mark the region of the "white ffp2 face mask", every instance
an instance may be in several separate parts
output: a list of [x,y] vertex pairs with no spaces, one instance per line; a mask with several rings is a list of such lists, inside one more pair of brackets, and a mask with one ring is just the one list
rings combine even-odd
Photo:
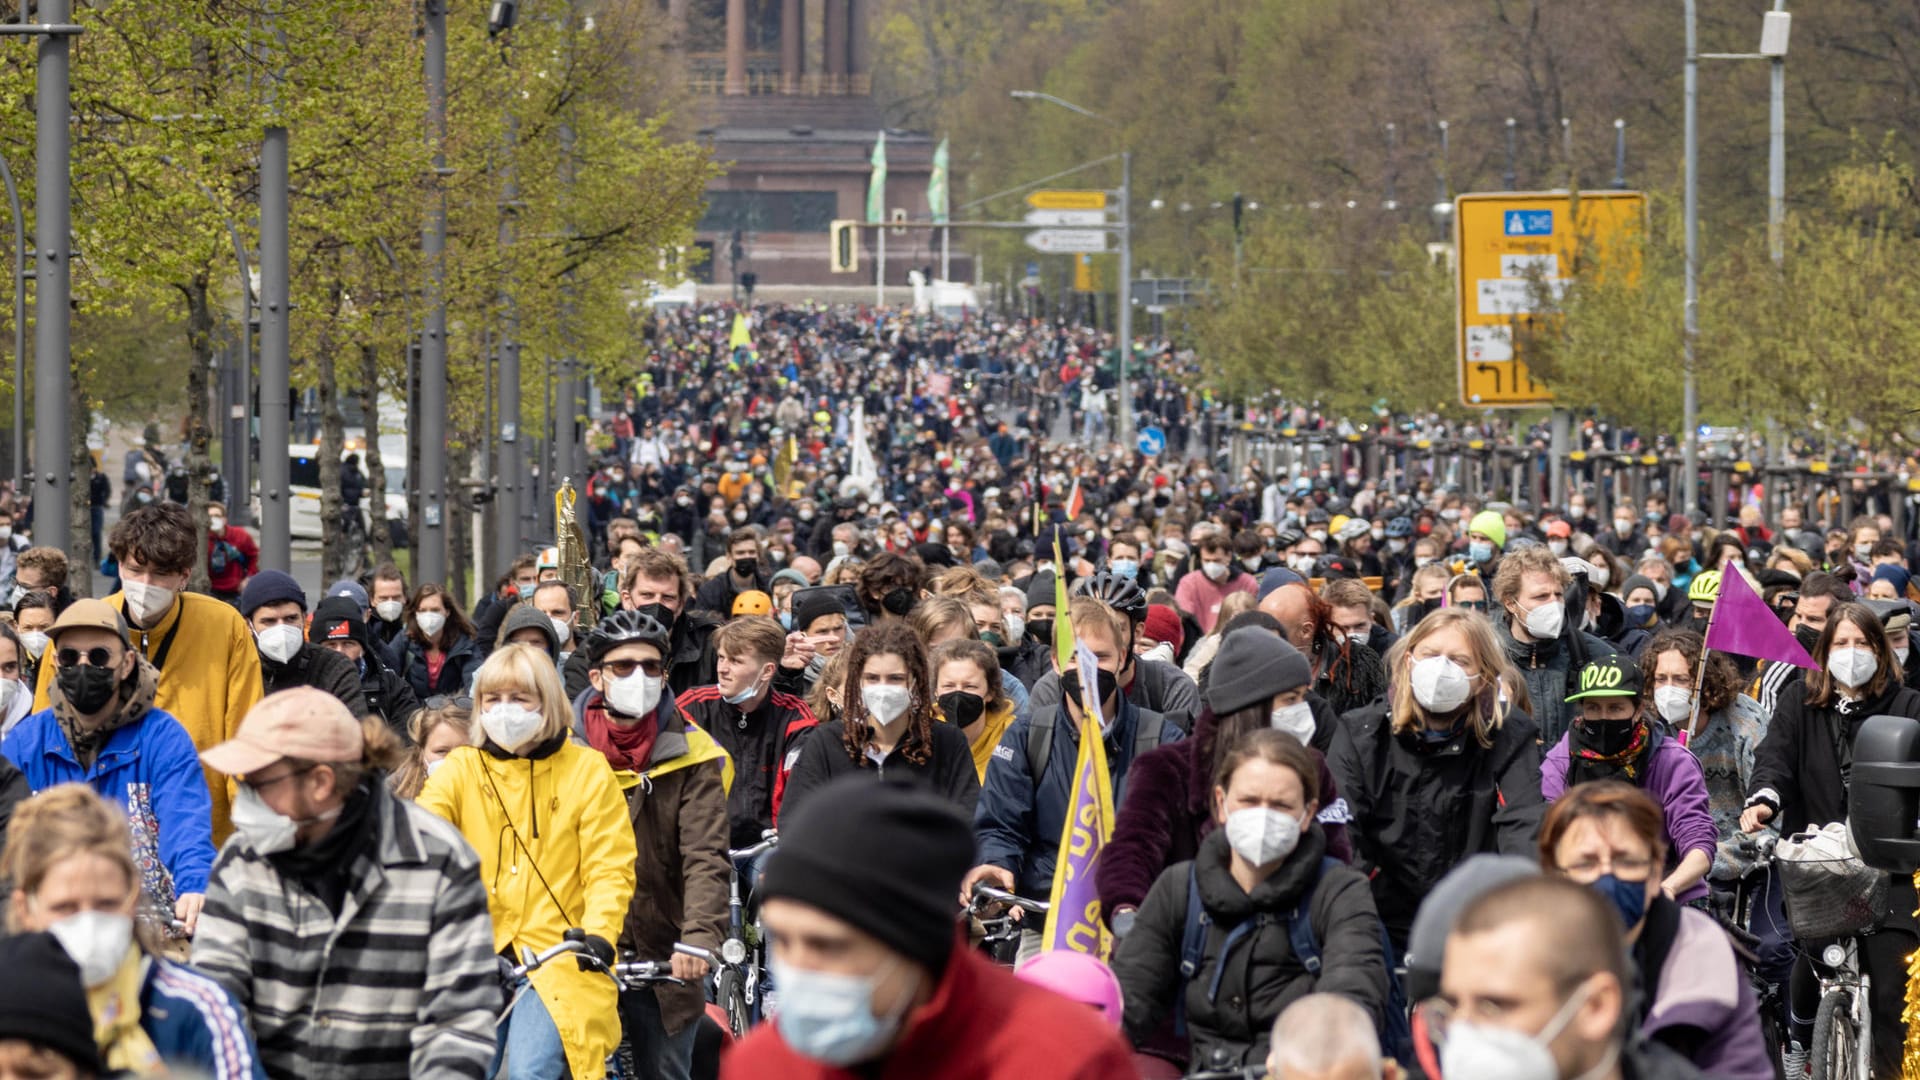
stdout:
[[665,677],[650,677],[638,668],[626,677],[613,679],[608,683],[605,693],[609,705],[616,711],[631,717],[649,716],[660,702]]
[[1661,686],[1654,690],[1653,699],[1656,710],[1665,721],[1676,726],[1685,724],[1691,714],[1692,706],[1692,693],[1688,688],[1677,686]]
[[481,713],[480,719],[485,735],[507,753],[517,753],[535,739],[544,721],[544,716],[541,712],[510,702],[503,702],[491,706]]
[[169,588],[137,581],[123,581],[122,587],[128,614],[136,624],[149,625],[161,617],[172,605],[176,596],[176,590]]
[[434,611],[420,611],[415,613],[415,622],[421,633],[430,638],[436,636],[446,624],[446,617],[445,613]]
[[1411,688],[1417,702],[1430,713],[1443,714],[1450,713],[1466,703],[1472,693],[1472,679],[1460,666],[1447,657],[1437,655],[1413,662],[1410,671]]
[[1316,724],[1311,705],[1306,700],[1274,709],[1270,712],[1270,726],[1274,729],[1293,736],[1304,745],[1309,744],[1316,730]]
[[277,663],[286,664],[299,653],[303,638],[298,625],[282,624],[258,631],[255,636],[258,648],[263,655]]
[[906,711],[911,702],[911,694],[906,687],[881,685],[863,686],[861,692],[862,701],[869,716],[876,723],[883,726],[892,724]]
[[1828,659],[1828,669],[1834,679],[1850,689],[1858,689],[1871,681],[1878,668],[1877,658],[1871,650],[1857,647],[1848,647],[1830,651]]
[[399,600],[384,600],[373,604],[374,613],[382,620],[388,622],[395,622],[400,618],[404,608],[404,602]]
[[1300,839],[1303,827],[1299,819],[1280,811],[1265,807],[1249,807],[1228,814],[1224,826],[1229,846],[1236,854],[1254,866],[1266,866],[1284,859],[1294,851]]
[[110,980],[126,958],[133,941],[133,919],[129,915],[97,911],[82,911],[54,922],[48,928],[80,970],[84,985],[89,988],[98,987]]

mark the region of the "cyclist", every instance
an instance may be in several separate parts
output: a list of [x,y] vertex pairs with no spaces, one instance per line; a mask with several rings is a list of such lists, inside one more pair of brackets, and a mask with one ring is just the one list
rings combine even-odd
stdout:
[[967,736],[977,776],[983,782],[990,760],[1006,729],[1015,721],[1016,705],[1007,692],[995,649],[983,641],[961,638],[942,643],[933,650],[934,690],[942,719],[960,729]]
[[380,716],[396,734],[406,739],[413,717],[420,711],[420,703],[410,684],[388,666],[385,649],[378,646],[365,619],[365,608],[348,597],[329,596],[318,604],[306,629],[309,641],[344,657],[354,666],[369,713]]
[[720,621],[710,612],[689,609],[694,587],[684,559],[661,548],[646,548],[630,561],[621,585],[622,608],[647,613],[670,630],[667,664],[667,688],[677,694],[715,681],[715,656],[709,641]]
[[570,718],[555,666],[543,653],[523,644],[497,649],[475,675],[474,692],[478,744],[455,750],[428,780],[416,803],[454,823],[481,857],[480,875],[488,885],[495,950],[518,956],[522,948],[551,949],[572,927],[584,930],[591,960],[539,967],[501,1027],[500,1041],[509,1080],[551,1080],[570,1071],[577,1080],[597,1080],[620,1039],[615,983],[592,963],[610,964],[634,892],[635,838],[616,777],[603,754],[569,739]]
[[420,700],[439,695],[466,693],[482,658],[473,627],[445,588],[431,582],[418,585],[407,605],[405,637],[395,639],[396,671],[407,680]]
[[[1834,602],[1811,654],[1818,668],[1785,686],[1757,754],[1748,804],[1739,824],[1748,833],[1770,824],[1789,836],[1847,818],[1847,798],[1854,737],[1865,718],[1877,715],[1920,717],[1920,693],[1902,685],[1901,670],[1878,618],[1863,603]],[[1881,929],[1861,939],[1861,965],[1871,981],[1872,1040],[1876,1071],[1898,1069],[1904,1033],[1901,1017],[1908,956],[1920,942],[1913,915],[1916,905],[1911,879],[1893,875]],[[1791,1015],[1794,1041],[1804,1046],[1811,1032],[1818,992],[1810,964],[1804,957],[1794,966]],[[1784,926],[1784,913],[1775,909],[1771,918]]]
[[311,686],[338,697],[356,717],[368,712],[359,670],[345,658],[306,639],[307,602],[303,590],[291,576],[275,569],[254,574],[240,594],[239,608],[252,630],[260,656],[264,693],[271,693],[297,686]]
[[[1326,857],[1326,840],[1313,818],[1318,810],[1318,764],[1296,737],[1263,728],[1245,736],[1226,751],[1214,775],[1212,813],[1218,828],[1204,839],[1194,860],[1170,867],[1156,879],[1112,962],[1126,1001],[1126,1031],[1137,1045],[1151,1037],[1169,1014],[1184,1016],[1193,1065],[1215,1070],[1265,1061],[1272,1022],[1289,1002],[1316,991],[1341,993],[1362,1005],[1376,1022],[1387,1004],[1387,973],[1380,943],[1380,924],[1365,876]],[[1294,913],[1305,916],[1322,955],[1317,972],[1295,951]],[[1198,964],[1189,968],[1186,926],[1197,921],[1205,930]]]
[[[170,1068],[224,1080],[266,1076],[242,1013],[225,990],[205,975],[148,953],[136,931],[136,916],[142,890],[125,820],[115,808],[82,784],[61,784],[28,802],[14,820],[3,873],[17,891],[7,919],[13,933],[44,931],[53,935],[73,958],[88,989],[101,1056],[109,1068],[147,1076]],[[21,971],[9,969],[9,978],[23,978]]]
[[1703,1074],[1690,1063],[1664,1046],[1649,1042],[1628,1024],[1630,977],[1620,922],[1612,905],[1593,890],[1549,876],[1533,876],[1502,884],[1467,904],[1447,938],[1440,996],[1421,1005],[1440,1048],[1440,1068],[1450,1080],[1490,1077],[1526,1077],[1544,1080],[1694,1080]]
[[1350,737],[1335,740],[1327,759],[1349,811],[1349,836],[1355,846],[1355,867],[1372,878],[1376,901],[1398,951],[1404,951],[1415,912],[1432,886],[1466,856],[1480,852],[1531,853],[1541,811],[1537,738],[1532,719],[1512,704],[1505,682],[1504,658],[1487,618],[1466,608],[1446,607],[1427,616],[1397,643],[1387,659],[1395,680],[1390,701],[1343,718]]
[[975,846],[966,820],[953,804],[918,785],[840,778],[792,811],[762,883],[762,918],[772,938],[771,967],[782,997],[776,1018],[736,1045],[721,1061],[722,1080],[826,1080],[853,1075],[941,1080],[1104,1080],[1131,1075],[1130,1054],[1109,1023],[1081,1004],[1022,981],[967,947],[954,922],[954,901]]
[[1343,995],[1317,992],[1292,1001],[1274,1021],[1265,1072],[1278,1080],[1384,1080],[1389,1060],[1382,1054],[1376,1025],[1365,1009]]
[[389,786],[399,798],[411,800],[417,797],[428,776],[438,769],[455,748],[472,744],[473,721],[470,701],[438,698],[434,707],[418,709],[410,720],[405,761],[389,775]]
[[[1329,810],[1316,816],[1331,855],[1346,862],[1352,855],[1345,827],[1345,804],[1340,802],[1319,746],[1330,746],[1338,731],[1338,718],[1315,709],[1317,697],[1308,689],[1312,674],[1305,657],[1275,633],[1257,625],[1229,626],[1226,640],[1208,672],[1208,709],[1201,714],[1192,737],[1144,753],[1134,767],[1133,780],[1120,806],[1112,838],[1094,868],[1104,911],[1112,917],[1138,907],[1161,872],[1172,864],[1194,859],[1205,837],[1217,827],[1212,810],[1215,774],[1222,760],[1248,732],[1270,727],[1287,732],[1311,749],[1321,804]],[[1242,618],[1266,619],[1256,611]]]
[[790,775],[804,743],[816,725],[816,718],[803,700],[775,689],[779,661],[786,650],[786,635],[774,619],[763,616],[737,618],[715,630],[711,641],[717,654],[717,683],[675,695],[681,711],[719,744],[733,763],[734,779],[727,793],[728,847],[745,848],[760,842],[765,831],[775,826]]
[[1016,972],[1016,977],[1025,982],[1040,986],[1093,1009],[1108,1023],[1117,1029],[1123,1025],[1123,994],[1117,978],[1110,967],[1093,956],[1068,950],[1044,952]]
[[[1183,732],[1189,731],[1202,705],[1196,682],[1177,666],[1138,656],[1135,647],[1148,611],[1145,593],[1135,583],[1103,570],[1072,586],[1073,597],[1095,599],[1122,618],[1102,621],[1092,631],[1095,641],[1108,632],[1123,649],[1118,655],[1122,663],[1114,672],[1127,701],[1138,710],[1160,716]],[[1053,584],[1050,570],[1045,576],[1047,593],[1044,643],[1046,647],[1039,658],[1045,672],[1032,683],[1026,714],[1029,723],[1049,724],[1061,702],[1062,675],[1052,669]],[[1081,623],[1072,623],[1077,636],[1082,633]],[[1028,628],[1032,630],[1034,616],[1029,617]],[[1034,574],[1037,583],[1043,576]]]
[[203,753],[204,762],[237,782],[236,836],[215,865],[193,951],[193,964],[223,986],[247,1010],[266,1071],[272,1077],[349,1076],[371,1080],[480,1078],[492,1054],[500,988],[486,899],[473,848],[441,819],[390,795],[379,773],[396,764],[400,746],[381,721],[357,721],[337,699],[309,687],[267,697],[250,712],[235,738]]
[[842,718],[820,723],[801,745],[784,793],[787,807],[796,807],[835,777],[845,773],[871,771],[878,776],[908,776],[918,779],[970,815],[980,799],[980,787],[967,738],[958,727],[940,721],[935,705],[931,669],[921,642],[904,618],[864,629],[854,639],[849,657]]
[[1573,719],[1568,695],[1577,683],[1583,664],[1616,651],[1610,644],[1567,624],[1566,593],[1574,584],[1565,566],[1546,549],[1537,545],[1510,552],[1500,561],[1500,570],[1490,578],[1494,602],[1502,609],[1492,616],[1508,662],[1519,671],[1533,704],[1533,717],[1545,746],[1559,741]]
[[1573,786],[1549,808],[1540,833],[1540,857],[1543,868],[1595,890],[1615,907],[1626,930],[1626,939],[1639,979],[1634,1011],[1639,1030],[1691,1060],[1703,1073],[1732,1080],[1768,1080],[1776,1074],[1760,1024],[1754,991],[1726,935],[1709,914],[1677,904],[1661,884],[1657,871],[1666,865],[1668,846],[1663,810],[1650,794],[1621,780],[1597,780]]
[[1705,880],[1717,848],[1718,834],[1709,811],[1708,791],[1699,760],[1646,715],[1640,665],[1616,653],[1597,656],[1579,674],[1579,691],[1568,698],[1581,714],[1542,760],[1541,795],[1550,803],[1575,785],[1617,777],[1645,790],[1663,807],[1663,849],[1673,860],[1673,866],[1663,864],[1659,886],[1668,899],[1703,908],[1708,892]]
[[669,1080],[688,1080],[704,998],[700,987],[708,967],[702,959],[674,952],[676,941],[714,951],[726,936],[729,888],[727,786],[738,781],[728,756],[711,734],[692,723],[663,685],[668,629],[646,614],[622,611],[608,616],[587,637],[592,690],[575,704],[575,733],[607,759],[623,791],[635,851],[634,886],[618,941],[622,953],[644,960],[667,960],[683,985],[661,984],[621,992],[620,1009],[633,1055],[643,1075]]

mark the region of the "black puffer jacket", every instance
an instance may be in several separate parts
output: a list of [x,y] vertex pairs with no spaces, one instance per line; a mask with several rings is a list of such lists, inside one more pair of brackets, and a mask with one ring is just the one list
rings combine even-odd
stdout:
[[322,646],[303,641],[299,651],[284,665],[261,654],[260,661],[264,695],[296,687],[310,686],[331,694],[346,704],[355,717],[365,716],[369,711],[357,665],[346,657]]
[[[1379,941],[1379,919],[1364,875],[1343,865],[1324,865],[1325,839],[1313,824],[1277,871],[1247,894],[1230,874],[1231,856],[1224,829],[1207,835],[1194,862],[1177,863],[1160,874],[1139,910],[1132,932],[1123,941],[1111,964],[1124,992],[1126,1033],[1137,1043],[1149,1037],[1174,1011],[1177,995],[1184,994],[1193,1068],[1230,1068],[1265,1061],[1273,1021],[1286,1006],[1311,992],[1337,992],[1364,1006],[1377,1020],[1387,1001],[1387,972]],[[1196,976],[1182,984],[1179,974],[1192,875],[1197,873],[1199,898],[1211,921]],[[1288,916],[1311,889],[1308,918],[1322,956],[1319,976],[1309,974],[1289,943]],[[1228,933],[1250,919],[1254,926],[1223,958],[1221,952]],[[1218,993],[1209,993],[1217,977]]]
[[1776,809],[1775,825],[1786,835],[1846,820],[1854,738],[1866,717],[1884,715],[1920,718],[1920,693],[1892,680],[1879,696],[1842,710],[1834,705],[1812,706],[1806,703],[1807,682],[1802,678],[1783,687],[1765,735],[1756,751],[1748,802],[1766,802]]
[[1544,808],[1540,787],[1540,753],[1534,721],[1517,711],[1508,714],[1489,747],[1483,747],[1465,724],[1445,740],[1429,741],[1419,731],[1395,735],[1384,703],[1344,716],[1349,738],[1332,743],[1328,762],[1350,813],[1348,832],[1354,848],[1353,866],[1370,877],[1379,911],[1399,951],[1404,952],[1415,913],[1430,889],[1457,864],[1473,853],[1496,852],[1535,858],[1534,843]]

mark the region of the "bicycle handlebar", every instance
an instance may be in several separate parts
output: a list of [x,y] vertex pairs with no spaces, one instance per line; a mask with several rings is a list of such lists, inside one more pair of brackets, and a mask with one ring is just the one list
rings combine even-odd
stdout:
[[977,881],[972,890],[972,907],[977,909],[989,903],[995,903],[1015,907],[1034,915],[1046,915],[1051,907],[1048,902],[1031,900]]
[[776,847],[778,843],[777,831],[769,829],[764,832],[762,840],[758,843],[745,848],[729,850],[728,855],[730,860],[737,861],[754,858]]

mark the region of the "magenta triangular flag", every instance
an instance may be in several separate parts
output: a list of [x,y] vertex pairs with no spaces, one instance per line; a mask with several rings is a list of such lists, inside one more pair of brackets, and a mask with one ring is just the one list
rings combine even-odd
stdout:
[[1818,667],[1793,634],[1755,591],[1745,575],[1732,565],[1722,575],[1721,585],[1705,640],[1706,649],[1785,663],[1809,669]]

